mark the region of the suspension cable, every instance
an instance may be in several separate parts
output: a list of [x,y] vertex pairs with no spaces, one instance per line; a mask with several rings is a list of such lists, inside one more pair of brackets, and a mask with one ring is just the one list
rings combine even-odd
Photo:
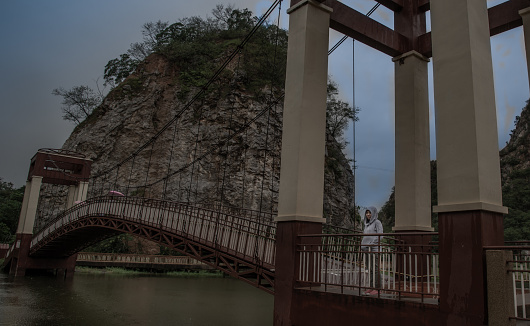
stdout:
[[115,169],[118,165],[122,165],[137,155],[144,149],[157,139],[160,135],[186,111],[187,111],[196,100],[202,97],[213,82],[219,77],[222,72],[237,55],[241,49],[245,46],[264,23],[269,16],[281,2],[283,0],[276,0],[269,8],[266,12],[258,21],[235,49],[209,79],[183,108],[150,139],[129,156],[114,166],[94,177],[97,177],[103,174],[106,174]]
[[[349,36],[344,36],[328,51],[328,55],[329,55],[335,51],[348,37]],[[365,16],[370,17],[377,9],[381,5],[380,3],[376,3],[366,15],[365,13]]]

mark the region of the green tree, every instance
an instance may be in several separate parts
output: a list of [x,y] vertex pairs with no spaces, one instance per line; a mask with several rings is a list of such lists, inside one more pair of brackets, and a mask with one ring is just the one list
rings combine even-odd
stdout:
[[509,183],[505,183],[503,187],[503,204],[509,208],[509,212],[504,218],[505,241],[527,240],[530,239],[530,168],[513,171],[508,177],[510,181]]
[[62,103],[63,120],[71,121],[78,125],[86,119],[101,103],[103,99],[103,94],[100,92],[96,93],[94,90],[87,86],[81,85],[83,86],[75,86],[68,90],[63,89],[62,87],[54,89],[51,94],[62,97]]
[[138,60],[131,58],[129,54],[121,54],[119,58],[110,60],[105,67],[104,74],[105,85],[109,85],[113,88],[120,83],[132,73],[136,68],[139,62]]
[[121,54],[119,58],[113,59],[106,64],[104,72],[104,84],[113,88],[135,71],[139,63],[156,50],[159,42],[158,37],[168,26],[168,22],[159,21],[155,22],[148,22],[143,25],[141,32],[143,36],[142,42],[136,42],[131,44],[130,47],[125,54]]
[[[118,58],[109,61],[105,68],[105,83],[114,86],[121,82],[134,72],[142,58],[151,53],[157,53],[163,55],[178,66],[181,89],[180,97],[186,96],[191,87],[203,87],[223,60],[234,51],[252,29],[258,20],[248,9],[236,9],[232,6],[218,5],[212,12],[213,16],[208,18],[192,17],[182,19],[170,25],[161,22],[144,24],[144,42],[134,43],[129,50]],[[285,71],[287,40],[287,32],[271,24],[264,24],[257,29],[252,37],[241,52],[241,57],[238,61],[238,78],[237,83],[244,85],[247,90],[258,93],[265,93],[266,87],[271,85],[277,89],[282,89],[285,77]],[[228,86],[224,81],[219,81],[217,87],[222,90]]]
[[338,96],[339,95],[337,83],[330,81],[327,86],[327,98],[326,121],[326,125],[329,133],[333,137],[340,143],[342,147],[341,149],[345,148],[347,144],[344,135],[349,123],[353,120],[358,121],[358,116],[359,109],[351,106],[346,102],[339,99]]
[[388,200],[382,207],[379,213],[379,219],[383,226],[384,233],[390,233],[395,224],[395,187],[392,187],[392,190]]
[[131,253],[131,250],[129,246],[129,242],[132,238],[132,236],[128,234],[123,233],[104,240],[85,249],[85,251],[103,253]]
[[[379,219],[381,220],[385,232],[391,232],[395,224],[395,187],[393,187],[390,195],[388,200],[381,209]],[[437,162],[434,160],[430,162],[430,172],[431,194],[431,208],[436,205],[437,205]],[[433,213],[431,209],[431,225],[437,233],[438,230],[438,213]]]
[[20,211],[24,194],[25,187],[18,188],[14,188],[12,183],[4,182],[0,177],[0,242],[11,242],[14,238],[18,223]]

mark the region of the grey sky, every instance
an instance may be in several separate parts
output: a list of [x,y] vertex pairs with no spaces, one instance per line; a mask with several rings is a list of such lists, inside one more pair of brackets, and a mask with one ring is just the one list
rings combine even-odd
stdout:
[[[2,2],[0,6],[0,37],[4,45],[0,55],[1,68],[0,81],[0,177],[19,186],[24,183],[31,158],[39,148],[60,148],[73,129],[73,124],[61,119],[60,98],[50,94],[53,88],[86,85],[95,88],[97,79],[102,77],[105,64],[127,50],[130,44],[141,40],[141,25],[146,22],[159,20],[173,22],[181,18],[197,15],[204,17],[219,3],[233,3],[239,8],[248,8],[258,15],[268,8],[273,1],[262,0],[233,1],[211,0],[194,1],[156,0],[147,1],[133,0],[105,0],[80,1],[54,0],[40,1],[19,0]],[[380,206],[387,200],[394,182],[394,70],[391,58],[356,42],[355,47],[355,79],[356,105],[361,109],[360,120],[356,125],[357,191],[357,204],[363,206]],[[508,140],[515,116],[519,114],[529,96],[528,80],[522,38],[522,27],[492,38],[499,137],[500,148]],[[352,41],[348,40],[329,57],[329,71],[332,79],[338,82],[343,99],[352,102]],[[388,26],[393,27],[392,13],[381,6],[371,17]],[[372,0],[349,0],[343,2],[365,14],[376,3]],[[432,98],[432,68],[430,81],[431,93],[431,158],[435,159],[434,118],[434,106]],[[287,28],[288,17],[285,12],[289,1],[282,3],[282,27]],[[342,37],[339,33],[331,32],[330,47]],[[488,1],[488,6],[496,5],[504,0]],[[350,145],[348,155],[353,151]]]

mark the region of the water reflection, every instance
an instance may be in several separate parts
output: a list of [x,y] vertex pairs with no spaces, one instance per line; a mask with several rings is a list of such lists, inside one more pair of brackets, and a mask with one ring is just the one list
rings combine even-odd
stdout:
[[235,279],[218,277],[202,277],[129,275],[76,273],[72,281],[68,282],[58,280],[45,276],[26,277],[19,280],[13,280],[5,274],[0,274],[0,325],[182,325],[188,326],[212,325],[221,326],[254,325],[259,326],[272,325],[273,309],[273,296]]

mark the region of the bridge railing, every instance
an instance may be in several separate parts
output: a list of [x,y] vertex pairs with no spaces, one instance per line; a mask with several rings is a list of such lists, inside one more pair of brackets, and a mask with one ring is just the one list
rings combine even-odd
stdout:
[[36,234],[32,241],[32,250],[37,247],[51,237],[56,236],[58,231],[66,225],[90,217],[111,217],[134,222],[164,231],[173,232],[195,241],[233,253],[241,258],[258,263],[274,266],[275,252],[275,225],[270,214],[254,213],[246,210],[244,216],[233,215],[231,209],[218,208],[212,209],[185,203],[174,202],[136,197],[103,196],[87,200],[63,212]]
[[205,265],[201,262],[187,256],[178,256],[156,255],[127,254],[108,253],[79,252],[77,257],[77,261],[100,262],[113,262],[136,263],[166,264],[177,265]]
[[439,294],[439,257],[437,244],[430,241],[435,233],[407,233],[407,242],[395,234],[378,234],[380,245],[367,246],[361,245],[363,234],[336,234],[308,235],[300,236],[300,243],[297,249],[300,257],[298,279],[300,287],[307,288],[317,291],[341,293],[356,295],[371,295],[389,299],[417,301],[424,303],[438,304]]

